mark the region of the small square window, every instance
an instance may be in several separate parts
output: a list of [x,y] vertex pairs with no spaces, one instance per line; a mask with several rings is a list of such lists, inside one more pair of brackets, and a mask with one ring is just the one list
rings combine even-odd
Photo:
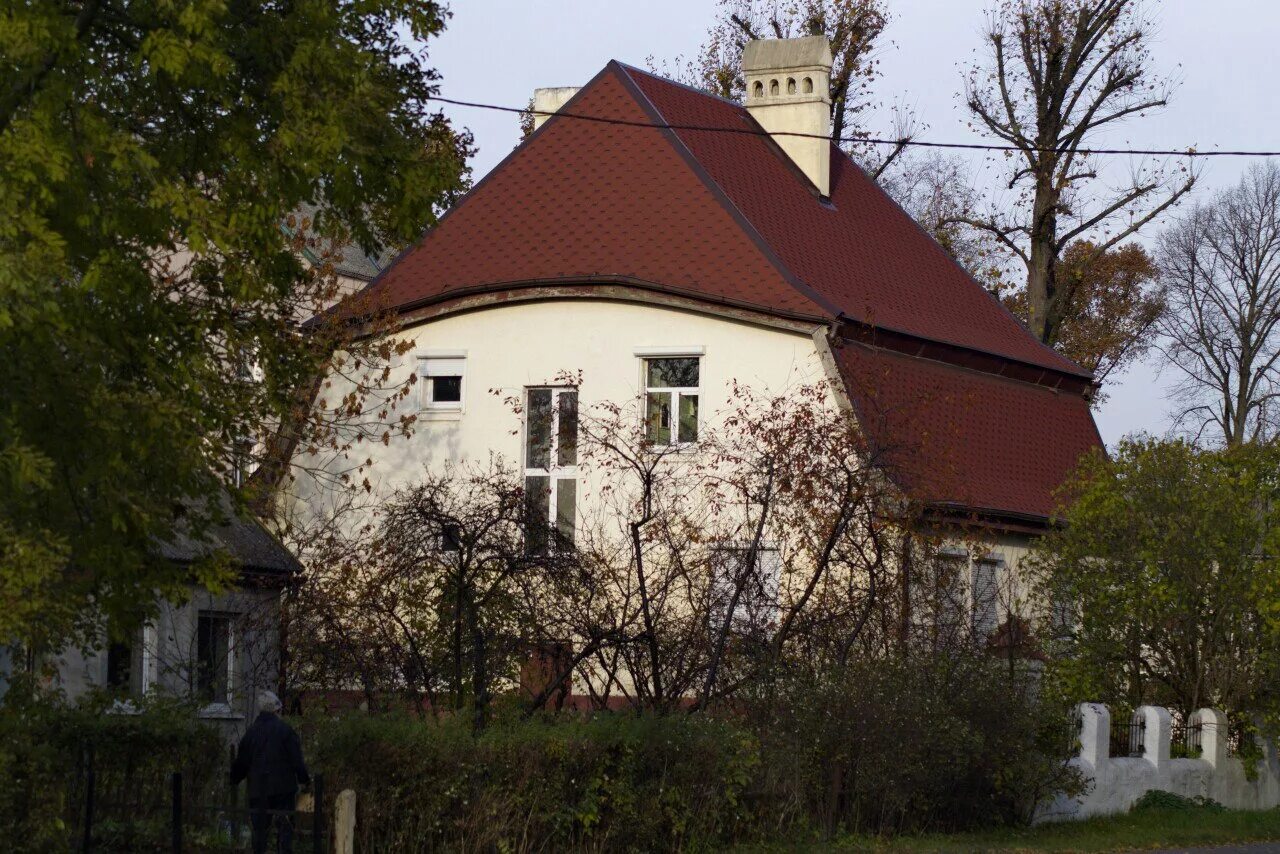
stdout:
[[422,382],[422,408],[426,410],[445,411],[458,411],[462,410],[465,359],[458,357],[430,357],[420,360],[419,375]]
[[680,357],[676,358],[645,358],[645,391],[644,412],[646,439],[656,445],[691,444],[698,440],[699,423],[700,357]]

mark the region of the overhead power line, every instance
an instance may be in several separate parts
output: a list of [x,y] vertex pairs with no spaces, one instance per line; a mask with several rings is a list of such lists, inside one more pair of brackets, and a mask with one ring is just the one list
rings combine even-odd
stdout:
[[[756,136],[783,136],[829,140],[839,143],[860,143],[880,145],[1005,152],[1020,152],[1031,150],[1040,153],[1064,153],[1069,149],[1035,148],[1030,149],[1010,144],[942,142],[908,139],[890,139],[864,135],[836,138],[817,134],[784,131],[770,132],[755,129],[705,125],[657,123],[558,111],[552,112],[454,99],[436,96],[429,100],[460,106],[511,113],[561,117],[604,124],[643,128],[709,132]],[[1256,150],[1199,150],[1193,146],[1183,149],[1088,148],[1082,147],[1074,150],[1080,155],[1129,155],[1195,157],[1280,157],[1280,151]]]

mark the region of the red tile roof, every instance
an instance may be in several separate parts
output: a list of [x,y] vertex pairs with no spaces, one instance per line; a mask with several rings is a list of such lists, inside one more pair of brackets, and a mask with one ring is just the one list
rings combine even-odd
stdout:
[[[485,178],[428,233],[367,289],[374,302],[405,310],[482,291],[501,292],[568,281],[624,283],[818,321],[842,320],[895,333],[895,349],[915,352],[913,339],[934,359],[981,366],[988,374],[852,343],[842,349],[839,361],[874,439],[890,446],[914,445],[916,456],[897,465],[904,483],[937,501],[1039,517],[1052,510],[1051,494],[1082,451],[1101,444],[1083,396],[990,375],[1009,374],[1080,390],[1089,374],[1037,340],[954,262],[852,161],[833,145],[830,199],[822,198],[767,135],[640,127],[553,116]],[[742,106],[611,61],[561,112],[640,123],[761,130]],[[874,404],[906,405],[906,395],[947,401],[920,407],[910,419],[876,419]],[[864,374],[892,376],[873,396],[865,392]]]
[[[766,137],[693,130],[676,130],[678,137],[794,276],[848,316],[873,325],[994,353],[1061,371],[1084,374],[1080,368],[1034,338],[996,299],[979,286],[871,179],[836,146],[832,146],[830,204],[819,203],[814,189]],[[670,124],[713,127],[738,126],[753,122],[744,107],[627,67],[622,69],[657,108],[659,118]]]
[[[506,284],[613,278],[795,314],[820,317],[830,314],[790,284],[765,252],[699,178],[661,130],[552,119],[481,181],[419,244],[400,257],[372,286],[381,305],[400,306]],[[574,112],[644,122],[650,118],[612,64],[572,101]]]
[[908,493],[929,503],[954,505],[975,510],[1047,518],[1056,507],[1055,492],[1083,455],[1102,445],[1087,401],[1080,395],[848,341],[835,354],[856,412],[878,458]]

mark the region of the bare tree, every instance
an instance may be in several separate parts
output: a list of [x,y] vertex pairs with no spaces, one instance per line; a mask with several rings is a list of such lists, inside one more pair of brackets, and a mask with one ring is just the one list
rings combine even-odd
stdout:
[[1163,164],[1134,164],[1122,186],[1104,188],[1102,159],[1089,153],[1090,144],[1121,121],[1166,106],[1172,84],[1150,72],[1149,25],[1137,0],[1001,0],[992,11],[985,34],[987,61],[969,70],[964,96],[976,128],[1012,147],[1008,187],[1020,191],[1012,211],[997,209],[961,220],[992,235],[1026,264],[1026,316],[1031,329],[1044,343],[1056,344],[1075,300],[1073,279],[1060,277],[1057,269],[1064,249],[1075,240],[1090,239],[1097,258],[1125,240],[1166,210],[1193,187],[1195,174]]
[[1269,163],[1252,167],[1237,186],[1216,194],[1211,201],[1201,204],[1161,235],[1157,254],[1169,310],[1160,328],[1167,357],[1183,378],[1176,392],[1181,405],[1180,421],[1190,426],[1197,437],[1212,429],[1228,445],[1237,445],[1274,434],[1274,401],[1280,393],[1276,364],[1280,358],[1280,175],[1280,167]]

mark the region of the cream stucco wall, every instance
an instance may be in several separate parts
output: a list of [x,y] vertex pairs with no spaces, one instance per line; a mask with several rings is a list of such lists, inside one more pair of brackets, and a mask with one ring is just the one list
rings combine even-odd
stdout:
[[[396,360],[388,385],[397,385],[415,371],[421,356],[466,354],[462,412],[419,411],[419,389],[396,409],[397,416],[407,409],[418,414],[412,437],[393,437],[388,444],[364,444],[352,457],[373,459],[368,475],[375,496],[384,496],[421,478],[425,470],[439,471],[447,461],[484,465],[494,452],[513,465],[522,465],[521,420],[507,399],[520,398],[525,387],[557,384],[557,376],[581,372],[578,407],[585,412],[601,402],[627,403],[637,401],[642,389],[642,354],[700,355],[700,418],[704,429],[712,427],[730,403],[734,380],[761,394],[778,394],[827,379],[813,330],[794,324],[789,328],[773,327],[661,305],[590,299],[552,299],[543,301],[507,303],[443,317],[400,331],[395,337],[412,341],[407,354]],[[316,483],[298,482],[294,496],[305,504],[323,499]],[[321,393],[333,400],[345,390],[340,384]]]
[[[768,325],[661,304],[585,298],[556,298],[537,301],[503,302],[436,318],[402,330],[395,336],[411,343],[404,355],[395,360],[387,385],[395,387],[416,371],[421,357],[466,355],[461,412],[421,411],[419,389],[393,413],[413,412],[418,417],[411,436],[360,444],[337,468],[368,457],[373,463],[361,475],[372,487],[363,504],[374,508],[397,489],[420,481],[426,471],[441,472],[448,462],[483,466],[496,453],[512,468],[523,466],[522,419],[510,406],[529,387],[563,384],[563,375],[579,376],[579,409],[584,413],[605,402],[637,404],[643,389],[642,356],[692,354],[701,357],[700,415],[703,433],[714,429],[731,403],[734,381],[760,395],[778,395],[830,379],[824,328],[797,324]],[[1010,613],[1023,611],[1027,592],[1019,582],[1019,567],[1030,547],[1026,535],[990,533],[977,542],[965,537],[971,576],[974,557],[999,561],[999,623]],[[303,477],[293,484],[288,499],[303,517],[324,518],[332,492],[319,482]],[[593,497],[600,494],[599,472],[583,472],[578,485],[578,519],[593,517]],[[327,401],[337,400],[347,389],[339,382],[321,393]],[[343,525],[365,520],[359,515],[344,518]]]

